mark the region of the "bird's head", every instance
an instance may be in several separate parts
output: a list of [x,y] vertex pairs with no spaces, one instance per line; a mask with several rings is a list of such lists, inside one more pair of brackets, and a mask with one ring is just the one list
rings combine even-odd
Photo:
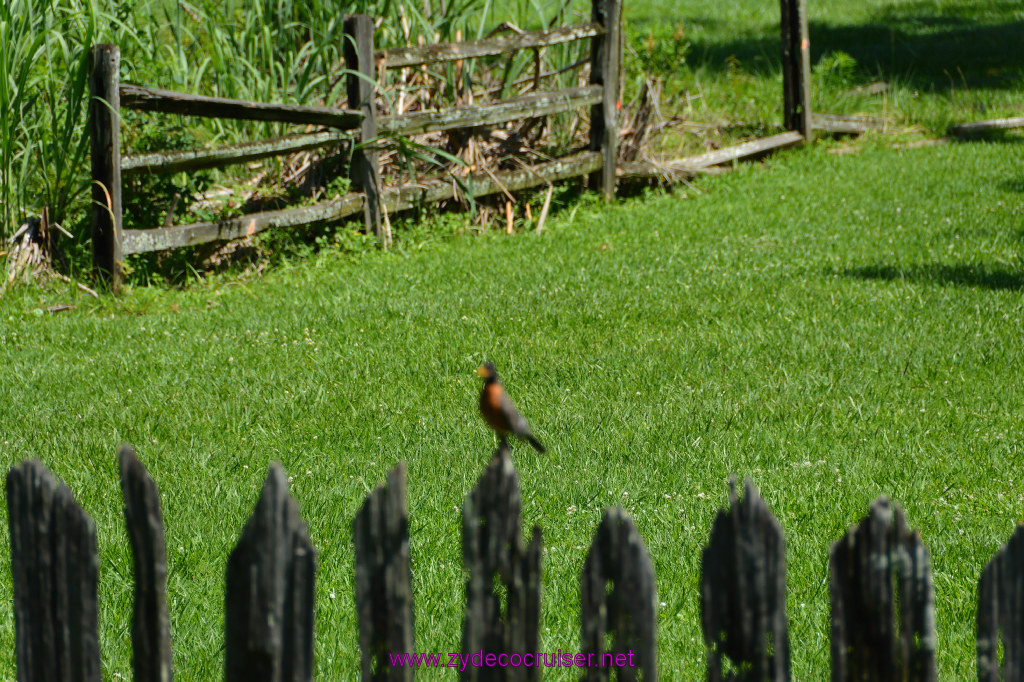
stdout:
[[477,369],[476,372],[478,376],[483,378],[487,381],[493,381],[497,380],[497,375],[495,367],[490,361],[482,363]]

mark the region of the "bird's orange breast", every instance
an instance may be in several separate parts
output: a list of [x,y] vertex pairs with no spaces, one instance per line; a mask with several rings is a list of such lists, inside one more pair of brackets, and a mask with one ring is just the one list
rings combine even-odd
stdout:
[[501,385],[497,383],[487,383],[483,388],[480,398],[480,411],[485,421],[489,426],[500,434],[507,434],[510,430],[509,420],[503,409],[503,401],[504,391]]

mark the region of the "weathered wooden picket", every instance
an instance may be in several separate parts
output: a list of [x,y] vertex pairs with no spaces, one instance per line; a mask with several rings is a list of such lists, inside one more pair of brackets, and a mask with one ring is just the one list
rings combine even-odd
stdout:
[[[444,178],[394,187],[382,187],[376,143],[379,135],[406,135],[482,127],[589,107],[591,124],[588,150],[513,170],[473,172],[465,182],[475,196],[512,192],[578,176],[589,176],[589,185],[606,199],[614,198],[618,178],[694,176],[716,165],[803,143],[813,131],[809,105],[809,57],[805,0],[780,0],[782,12],[785,123],[792,131],[695,157],[654,165],[641,161],[620,161],[622,31],[621,0],[592,0],[592,22],[466,42],[374,50],[372,18],[364,15],[346,17],[347,108],[270,104],[188,94],[119,83],[119,49],[113,45],[94,45],[92,52],[90,127],[92,158],[92,243],[95,270],[118,290],[124,256],[238,238],[273,228],[308,226],[337,220],[362,212],[366,226],[386,246],[391,236],[382,215],[459,197],[460,189]],[[310,206],[249,214],[221,221],[127,230],[122,229],[121,176],[188,171],[239,163],[344,143],[354,149],[350,173],[353,191]],[[550,92],[537,91],[487,104],[457,106],[442,110],[380,116],[376,113],[375,65],[395,69],[483,57],[586,39],[591,42],[589,85]],[[121,155],[120,124],[121,108],[209,117],[272,121],[323,126],[328,130],[205,149]]]
[[[9,470],[6,484],[11,543],[18,678],[24,682],[99,681],[101,668],[98,629],[98,558],[95,525],[64,486],[37,460],[26,460]],[[833,681],[936,681],[935,613],[928,554],[918,532],[908,530],[901,508],[882,497],[830,551]],[[225,676],[227,680],[311,680],[314,668],[314,592],[317,555],[279,464],[272,464],[255,509],[227,563],[225,604]],[[709,680],[790,680],[789,643],[786,613],[785,542],[780,525],[748,480],[740,500],[731,481],[730,505],[716,516],[702,559],[701,608]],[[540,651],[542,529],[535,527],[525,543],[521,533],[519,480],[506,448],[499,448],[463,505],[463,558],[466,575],[462,652],[496,655]],[[620,508],[607,508],[595,534],[581,575],[581,651],[587,680],[608,680],[611,667],[597,665],[605,653],[633,663],[616,669],[617,680],[657,680],[657,588],[651,559],[631,518]],[[388,653],[415,653],[414,621],[404,463],[399,463],[354,516],[355,592],[363,680],[412,680],[416,666],[391,666]],[[172,679],[171,637],[165,588],[167,569],[160,504],[156,486],[129,446],[119,452],[125,515],[135,562],[135,604],[132,628],[134,680],[167,682]],[[1020,609],[1024,590],[1024,524],[982,571],[977,616],[977,669],[981,682],[1024,680],[1024,631]],[[539,680],[545,666],[470,666],[460,673],[464,680]]]

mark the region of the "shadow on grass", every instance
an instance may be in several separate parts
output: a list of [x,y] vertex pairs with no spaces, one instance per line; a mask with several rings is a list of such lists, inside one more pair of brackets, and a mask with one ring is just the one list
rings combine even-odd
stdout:
[[1006,180],[999,182],[997,186],[1003,191],[1015,193],[1024,193],[1024,176]]
[[1000,265],[954,265],[937,263],[902,266],[879,264],[846,269],[839,274],[848,277],[870,280],[901,281],[947,285],[994,290],[1018,291],[1024,289],[1024,270]]
[[[953,88],[960,90],[973,88],[1012,89],[1021,87],[1024,71],[1024,20],[1020,16],[1020,0],[991,0],[979,3],[975,0],[966,0],[938,7],[930,0],[880,8],[871,15],[868,22],[860,24],[838,24],[811,20],[809,28],[813,64],[828,52],[843,51],[854,58],[864,76],[900,82],[921,91],[943,91]],[[713,72],[726,70],[732,57],[745,65],[765,63],[771,68],[780,62],[780,30],[778,25],[766,25],[755,31],[747,31],[728,40],[693,40],[688,61]],[[701,16],[685,16],[683,22],[700,25],[720,34],[728,31],[718,20]]]

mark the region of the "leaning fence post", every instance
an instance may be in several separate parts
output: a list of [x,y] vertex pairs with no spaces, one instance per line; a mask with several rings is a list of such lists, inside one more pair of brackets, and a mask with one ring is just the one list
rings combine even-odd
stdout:
[[130,446],[125,445],[120,449],[119,460],[125,519],[131,543],[134,561],[135,597],[132,627],[133,659],[133,681],[138,682],[169,682],[172,678],[172,655],[166,595],[167,563],[161,507],[156,485]]
[[833,546],[830,559],[831,586],[832,682],[851,682],[868,679],[883,682],[934,682],[936,678],[935,647],[936,643],[934,602],[928,553],[917,531],[909,532],[902,510],[883,496],[871,504],[869,515]]
[[808,142],[813,136],[813,129],[811,116],[809,35],[806,8],[806,0],[781,0],[782,63],[784,99],[784,124],[787,130],[795,130],[801,133]]
[[413,666],[391,666],[387,654],[415,654],[413,608],[406,495],[406,465],[401,461],[388,475],[386,485],[380,486],[369,495],[353,521],[353,531],[355,550],[355,599],[359,625],[362,675],[362,680],[412,681],[414,673]]
[[[1024,601],[1024,525],[1019,525],[1012,537],[995,555],[982,572],[978,585],[977,634],[977,666],[979,682],[998,682],[1002,680],[1020,680],[1024,674],[1024,618],[1020,606]],[[1002,666],[999,660],[1000,644],[1002,649]]]
[[301,519],[296,501],[288,493],[286,476],[280,464],[272,463],[259,500],[228,560],[225,601],[225,668],[227,682],[276,682],[281,679],[296,682],[312,680],[313,660],[314,592],[317,563],[316,552],[310,541],[305,522]]
[[[466,573],[466,605],[463,625],[462,652],[483,662],[467,666],[459,678],[475,682],[489,680],[514,681],[539,680],[540,666],[525,667],[524,655],[539,652],[538,641],[540,605],[540,557],[542,537],[540,526],[535,526],[529,543],[524,545],[521,530],[521,503],[518,475],[511,461],[507,445],[502,444],[471,493],[466,497],[463,507],[463,560]],[[486,656],[505,653],[511,658],[507,665],[487,665]],[[507,600],[504,619],[500,595],[495,593],[495,584],[500,581]],[[511,659],[515,655],[519,656],[518,663]]]
[[122,228],[120,110],[119,83],[120,53],[117,45],[99,44],[91,47],[89,118],[91,150],[92,200],[91,223],[93,266],[100,278],[108,281],[113,292],[119,292],[122,276],[122,256],[121,233]]
[[347,76],[346,83],[348,108],[360,111],[363,115],[359,143],[353,151],[350,172],[353,187],[364,193],[364,216],[367,233],[373,234],[384,248],[390,247],[390,234],[385,233],[382,216],[380,171],[376,139],[378,132],[375,101],[376,89],[373,36],[374,24],[372,17],[365,15],[351,15],[344,18],[344,56],[346,67],[350,72]]
[[101,682],[101,670],[98,640],[98,559],[95,524],[75,501],[69,488],[58,480],[38,460],[26,460],[8,471],[6,482],[13,578],[18,680],[22,682]]
[[590,150],[602,152],[602,167],[589,176],[590,189],[600,192],[607,202],[615,197],[619,134],[618,113],[621,108],[620,89],[622,43],[621,32],[621,0],[592,0],[592,20],[605,28],[602,34],[593,38],[591,44],[591,62],[590,85],[602,85],[602,100],[591,107]]
[[747,671],[740,679],[779,682],[788,682],[790,677],[785,575],[785,540],[781,527],[751,482],[745,480],[743,501],[737,500],[735,480],[730,480],[730,509],[719,511],[713,523],[709,540],[702,557],[701,601],[704,638],[708,653],[708,681],[713,682],[729,678],[725,671],[728,661],[734,669]]
[[[605,511],[588,552],[581,577],[581,651],[589,665],[591,658],[598,664],[588,666],[585,679],[589,682],[607,682],[612,670],[616,670],[616,679],[625,682],[636,682],[639,669],[645,681],[657,681],[656,639],[657,597],[654,568],[647,550],[631,518],[622,508],[610,508]],[[605,651],[606,636],[612,636],[611,651]]]

